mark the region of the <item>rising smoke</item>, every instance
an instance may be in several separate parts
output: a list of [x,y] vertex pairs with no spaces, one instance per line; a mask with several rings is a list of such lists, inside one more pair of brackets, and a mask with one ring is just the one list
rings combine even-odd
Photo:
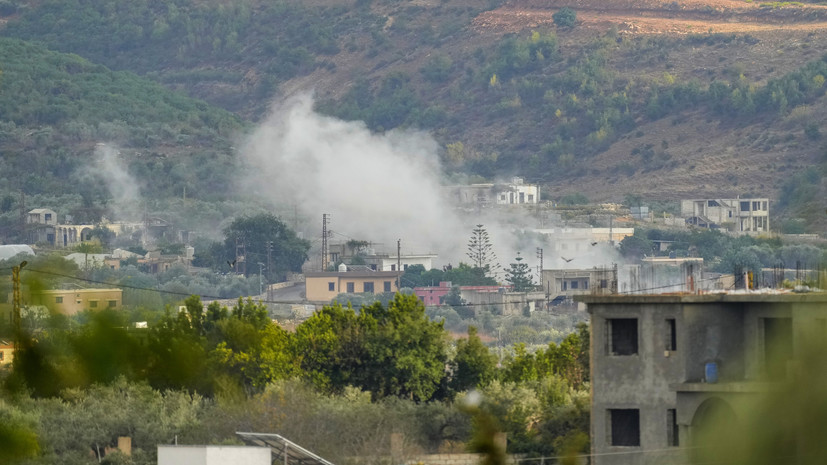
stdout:
[[[380,243],[378,248],[394,254],[397,239],[402,239],[403,253],[438,252],[440,264],[467,262],[467,243],[475,224],[485,224],[500,263],[506,269],[520,251],[532,268],[536,265],[535,250],[549,240],[537,235],[516,233],[517,229],[532,229],[538,226],[537,219],[524,209],[505,212],[494,209],[461,212],[447,200],[442,188],[445,178],[438,158],[438,145],[428,133],[410,130],[373,134],[362,122],[348,122],[314,113],[312,97],[304,95],[273,107],[272,114],[241,144],[240,157],[247,170],[239,185],[266,200],[274,210],[291,204],[313,222],[305,226],[305,237],[320,237],[322,213],[331,214],[331,228],[340,235],[336,239],[351,238]],[[599,258],[606,250],[601,247],[582,253],[578,262],[565,265],[559,257],[547,256],[546,267],[583,268],[611,263],[612,259]]]
[[112,197],[112,202],[109,207],[115,219],[123,221],[140,219],[140,209],[141,205],[140,184],[129,172],[127,167],[121,159],[119,148],[106,144],[99,144],[94,151],[95,163],[94,168],[90,173],[97,181],[105,184]]

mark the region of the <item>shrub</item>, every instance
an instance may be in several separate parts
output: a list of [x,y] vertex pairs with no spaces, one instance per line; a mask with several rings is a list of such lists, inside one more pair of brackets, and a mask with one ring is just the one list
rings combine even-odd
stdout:
[[576,25],[576,12],[572,9],[568,7],[564,7],[552,15],[553,20],[555,24],[559,27],[572,27]]

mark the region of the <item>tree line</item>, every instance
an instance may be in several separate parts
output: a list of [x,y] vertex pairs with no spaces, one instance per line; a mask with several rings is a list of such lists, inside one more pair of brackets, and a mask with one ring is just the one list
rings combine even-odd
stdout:
[[[73,318],[53,314],[22,338],[10,372],[3,373],[4,390],[0,400],[0,415],[11,415],[41,448],[39,458],[79,452],[91,446],[80,439],[92,435],[84,433],[75,444],[60,443],[48,428],[66,421],[75,408],[89,408],[94,393],[106,392],[109,399],[131,392],[153,401],[146,412],[133,419],[103,413],[97,431],[100,444],[110,444],[120,435],[135,435],[135,446],[142,450],[133,463],[143,463],[154,454],[152,441],[166,442],[156,436],[140,438],[141,422],[160,420],[151,418],[162,405],[171,402],[190,420],[175,426],[167,424],[164,431],[177,428],[197,436],[196,426],[210,423],[192,411],[204,408],[221,409],[227,423],[217,430],[228,436],[245,421],[256,421],[248,410],[273,400],[274,391],[288,389],[303,393],[305,403],[338,402],[344,404],[364,394],[362,409],[409,410],[422,419],[411,419],[405,429],[420,423],[443,423],[419,441],[431,449],[468,442],[474,426],[461,414],[458,402],[467,390],[480,389],[497,424],[510,435],[509,452],[552,452],[554,441],[578,432],[585,435],[587,422],[588,330],[584,325],[559,345],[552,343],[532,354],[521,345],[501,361],[485,345],[472,327],[466,337],[452,344],[441,323],[431,321],[417,297],[398,294],[386,307],[379,303],[357,310],[339,305],[326,306],[289,333],[268,318],[265,305],[240,299],[231,309],[212,302],[206,309],[196,295],[186,299],[180,311],[169,308],[147,329],[132,329],[129,314],[107,311],[83,314]],[[202,441],[228,440],[217,434],[203,436]],[[50,403],[59,409],[44,410]],[[111,426],[118,417],[122,426]]]

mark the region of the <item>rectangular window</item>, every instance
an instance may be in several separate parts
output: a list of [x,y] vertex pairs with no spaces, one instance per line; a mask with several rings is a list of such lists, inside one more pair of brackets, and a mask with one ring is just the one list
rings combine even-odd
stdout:
[[588,289],[589,287],[589,280],[587,279],[586,278],[583,282],[583,289]]
[[604,279],[603,279],[601,280],[600,281],[600,288],[604,289],[608,287],[608,280]]
[[677,349],[676,326],[676,319],[666,319],[666,345],[665,349],[670,351],[674,351]]
[[108,307],[111,308],[115,308],[117,305],[117,300],[109,300],[108,303]]
[[679,447],[679,430],[677,422],[676,413],[676,409],[667,409],[667,446],[672,447]]
[[762,209],[763,211],[767,211],[768,209],[768,203],[767,201],[763,201],[762,204]]
[[89,308],[97,308],[98,305],[98,301],[96,300],[90,300],[89,303]]
[[575,280],[572,280],[570,284],[571,289],[578,289],[579,285],[579,282]]
[[3,361],[4,360],[5,352],[1,351],[0,352],[0,361]]
[[519,203],[525,203],[525,193],[521,192],[519,194]]
[[792,333],[792,318],[763,318],[763,341],[766,373],[772,379],[784,379],[786,376],[787,362],[792,359],[793,352]]
[[393,264],[391,266],[391,271],[396,271],[396,266],[397,265]]
[[567,284],[568,282],[564,280],[562,282],[562,290],[565,291],[567,290]]
[[640,446],[640,421],[638,409],[610,409],[608,412],[610,419],[609,444],[613,446]]
[[384,281],[384,288],[383,286],[384,292],[391,292],[391,285],[392,287],[391,281]]
[[55,303],[63,303],[63,298],[62,296],[59,296],[55,297]]
[[611,355],[634,355],[638,353],[638,334],[637,319],[630,319],[607,319],[608,347],[608,353]]
[[368,292],[373,293],[374,291],[374,283],[372,282],[364,282],[363,285],[363,292]]
[[335,291],[335,282],[328,282],[328,291]]
[[403,265],[403,270],[407,270],[408,268],[408,264],[403,264],[402,267]]
[[51,221],[52,217],[53,216],[49,213],[46,213],[45,216],[45,221],[47,222]]
[[752,203],[752,211],[759,211],[760,209],[760,202],[755,201],[753,202]]
[[375,264],[371,264],[370,267],[371,270],[376,271],[377,269],[377,265]]
[[355,287],[353,282],[348,282],[346,285],[347,293],[353,293]]
[[534,195],[533,194],[529,194],[528,197],[528,201],[529,203],[533,203],[534,199]]
[[740,210],[745,212],[750,210],[750,202],[746,201],[742,201],[744,202],[740,202]]

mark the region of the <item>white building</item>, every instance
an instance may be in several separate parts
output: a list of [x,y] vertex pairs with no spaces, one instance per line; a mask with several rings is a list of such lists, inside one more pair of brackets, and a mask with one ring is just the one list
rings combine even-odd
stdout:
[[535,184],[526,184],[522,178],[516,177],[507,183],[485,183],[446,187],[449,197],[461,205],[502,205],[537,204],[540,200],[540,187]]
[[708,228],[723,228],[733,232],[742,233],[756,233],[769,232],[770,228],[769,219],[769,198],[737,198],[735,199],[690,199],[681,201],[681,216],[685,217],[687,223]]
[[271,465],[271,451],[270,447],[246,446],[167,445],[158,445],[158,465]]

